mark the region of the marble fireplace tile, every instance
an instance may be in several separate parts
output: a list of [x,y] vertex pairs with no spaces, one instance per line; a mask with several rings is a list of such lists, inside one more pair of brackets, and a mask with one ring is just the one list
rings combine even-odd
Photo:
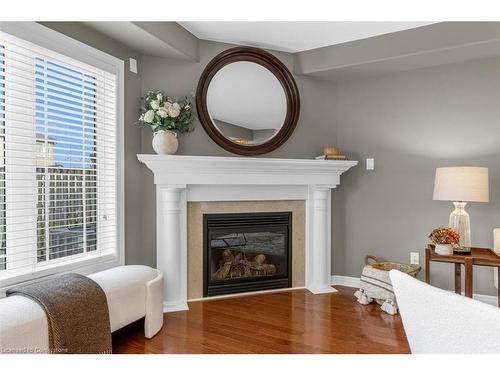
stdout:
[[292,212],[292,287],[305,287],[305,201],[301,200],[277,200],[275,201],[236,201],[214,202],[187,202],[187,254],[188,272],[187,289],[188,299],[197,299],[203,297],[203,259],[202,236],[203,214],[207,213],[282,212],[288,211]]

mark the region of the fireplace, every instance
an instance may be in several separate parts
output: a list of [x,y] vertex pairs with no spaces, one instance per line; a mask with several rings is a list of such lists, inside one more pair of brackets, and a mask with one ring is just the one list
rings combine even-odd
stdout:
[[203,214],[203,297],[236,293],[292,287],[292,271],[292,212],[272,212],[265,213]]
[[[154,173],[154,183],[156,187],[156,246],[157,268],[163,272],[164,278],[163,296],[164,300],[164,312],[188,310],[188,290],[192,291],[190,299],[202,298],[205,293],[203,276],[208,271],[203,266],[203,243],[202,228],[203,216],[188,218],[188,205],[206,204],[215,205],[221,209],[202,213],[207,214],[219,212],[277,212],[292,211],[293,215],[293,271],[292,286],[303,286],[312,293],[326,293],[335,291],[331,286],[331,192],[340,182],[340,175],[356,165],[358,161],[335,161],[296,159],[191,156],[185,155],[141,155],[137,158]],[[303,218],[282,203],[291,201],[303,201]],[[224,206],[236,203],[245,206],[254,202],[257,206],[242,210],[228,210]],[[297,222],[303,222],[303,232],[297,232]],[[272,208],[274,201],[282,201],[280,208]],[[302,242],[303,246],[297,246],[296,242]],[[269,207],[264,205],[269,201]],[[216,284],[214,279],[210,284]]]

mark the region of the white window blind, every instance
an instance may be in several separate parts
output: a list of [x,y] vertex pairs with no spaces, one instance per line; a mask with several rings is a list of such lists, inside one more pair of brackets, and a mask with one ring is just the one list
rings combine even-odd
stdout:
[[0,280],[15,275],[25,275],[60,264],[116,253],[117,249],[117,75],[113,74],[7,34],[0,31]]

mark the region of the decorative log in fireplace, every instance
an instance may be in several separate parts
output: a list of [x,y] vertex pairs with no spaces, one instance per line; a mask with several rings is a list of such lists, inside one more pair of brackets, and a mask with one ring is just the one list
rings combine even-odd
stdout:
[[211,296],[225,294],[291,287],[291,234],[292,216],[291,212],[268,213],[209,214],[204,214],[204,296]]
[[272,275],[276,273],[276,266],[273,264],[266,264],[266,256],[263,254],[256,255],[251,261],[249,261],[245,252],[237,252],[236,257],[231,250],[227,249],[221,254],[223,258],[219,263],[219,269],[215,272],[214,277],[215,279],[220,280],[231,279],[245,277],[252,277]]

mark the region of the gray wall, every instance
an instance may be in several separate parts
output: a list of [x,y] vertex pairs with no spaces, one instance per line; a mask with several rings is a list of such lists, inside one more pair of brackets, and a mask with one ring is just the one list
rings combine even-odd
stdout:
[[[334,193],[333,260],[334,274],[353,276],[359,276],[364,254],[372,254],[396,261],[409,262],[409,251],[418,251],[423,264],[426,236],[433,227],[447,225],[452,203],[432,200],[435,167],[465,165],[490,167],[490,203],[471,203],[466,207],[471,216],[473,246],[492,247],[493,228],[500,226],[500,59],[486,59],[393,74],[360,81],[338,84],[335,88],[335,114],[339,147],[362,164],[341,178],[341,184]],[[444,288],[453,289],[453,271],[451,265],[432,265],[433,283]],[[494,294],[492,269],[480,269],[474,276],[476,293]],[[375,157],[375,171],[367,171],[363,161],[368,157]]]
[[138,161],[136,155],[141,149],[141,129],[133,124],[137,121],[139,101],[142,93],[140,75],[129,72],[129,56],[139,61],[140,57],[136,52],[109,38],[79,23],[71,22],[42,22],[42,24],[64,34],[125,61],[125,73],[124,102],[125,106],[124,121],[124,144],[125,153],[124,157],[125,181],[125,255],[127,264],[147,264],[151,261],[141,255],[142,226],[141,215],[141,190],[143,167]]
[[240,138],[244,138],[249,140],[253,139],[253,130],[246,128],[216,119],[213,120],[218,129],[227,137]]
[[273,136],[277,132],[276,129],[262,129],[254,130],[219,120],[213,119],[214,122],[218,129],[227,137],[239,138],[243,138],[252,141],[257,141],[262,142],[267,140]]
[[[253,133],[253,140],[260,141],[266,141],[277,133],[277,130],[275,129],[261,129],[259,130],[254,130]],[[321,152],[317,153],[320,154]]]

